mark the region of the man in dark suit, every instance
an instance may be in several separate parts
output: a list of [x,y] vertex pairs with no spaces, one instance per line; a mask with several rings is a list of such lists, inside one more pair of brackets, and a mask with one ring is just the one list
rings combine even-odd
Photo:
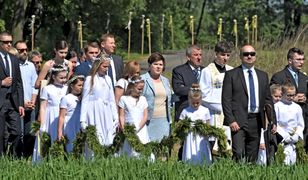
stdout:
[[292,84],[296,87],[296,95],[293,100],[293,101],[297,103],[302,107],[305,124],[304,137],[306,144],[306,151],[308,148],[307,130],[308,124],[308,112],[307,97],[306,99],[307,93],[307,87],[308,77],[300,71],[302,68],[304,64],[305,59],[304,56],[304,52],[298,48],[290,48],[287,55],[288,64],[284,69],[274,74],[271,79],[270,84],[270,85],[274,84],[278,84],[282,85],[288,82]]
[[86,78],[88,76],[92,67],[92,64],[99,54],[100,52],[100,47],[98,43],[94,41],[93,42],[89,42],[85,47],[84,49],[86,60],[80,64],[80,65],[76,67],[74,74],[81,75],[85,76]]
[[172,72],[172,84],[173,90],[176,96],[175,105],[175,120],[177,121],[183,109],[188,106],[188,93],[190,88],[193,83],[199,83],[201,71],[204,67],[203,65],[202,67],[202,52],[201,48],[197,45],[190,45],[186,50],[186,54],[187,62],[174,68]]
[[114,36],[111,34],[103,34],[100,39],[100,43],[102,52],[104,54],[108,57],[110,58],[110,65],[108,69],[108,75],[111,77],[113,85],[115,86],[117,81],[118,80],[122,77],[123,73],[124,65],[123,60],[121,57],[114,55],[116,46]]
[[[240,57],[242,61],[242,65],[226,72],[223,83],[222,98],[222,102],[223,112],[225,117],[224,124],[230,126],[232,133],[232,150],[234,159],[238,160],[245,159],[250,162],[256,162],[259,148],[261,128],[264,122],[265,117],[264,108],[265,104],[269,104],[273,105],[272,98],[270,94],[269,81],[266,73],[254,67],[256,59],[256,53],[254,48],[250,45],[246,45],[241,48]],[[276,119],[274,118],[272,133],[276,133]]]
[[1,32],[0,35],[0,79],[1,83],[0,94],[0,155],[3,155],[4,149],[4,131],[6,125],[9,135],[8,141],[11,145],[10,149],[13,156],[16,156],[16,151],[21,134],[21,127],[20,116],[24,117],[24,113],[23,102],[24,101],[23,94],[23,88],[18,59],[14,56],[8,53],[12,45],[12,35],[7,32]]

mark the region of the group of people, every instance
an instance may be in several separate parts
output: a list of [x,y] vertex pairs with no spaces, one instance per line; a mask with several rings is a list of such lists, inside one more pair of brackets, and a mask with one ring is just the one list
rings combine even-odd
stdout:
[[[187,63],[174,68],[172,74],[172,84],[175,96],[175,118],[176,120],[188,117],[194,120],[201,119],[213,126],[223,129],[228,139],[227,149],[232,149],[233,157],[236,161],[244,161],[261,164],[270,164],[274,159],[275,153],[280,143],[284,149],[285,159],[284,164],[294,164],[296,161],[296,148],[295,144],[300,140],[304,140],[307,148],[307,101],[306,97],[307,93],[307,77],[301,70],[305,60],[303,51],[297,48],[290,48],[287,54],[287,59],[288,65],[281,71],[274,74],[270,81],[266,72],[254,67],[257,53],[254,47],[250,45],[243,46],[240,50],[241,65],[234,68],[228,65],[232,49],[229,43],[225,42],[218,42],[215,47],[215,60],[206,67],[202,67],[202,52],[201,48],[195,45],[190,46],[186,51]],[[188,135],[183,147],[182,159],[196,163],[204,163],[204,160],[209,165],[212,161],[212,155],[215,155],[218,149],[217,140],[213,137],[201,137],[196,136],[192,139]],[[201,92],[201,101],[197,102],[195,100],[197,90]],[[198,110],[205,107],[209,110]],[[191,143],[187,148],[187,142]],[[196,107],[199,102],[199,108]],[[200,85],[196,87],[196,83]]]
[[[227,149],[232,150],[234,159],[239,160],[245,159],[250,162],[256,162],[262,154],[268,162],[274,157],[269,153],[270,145],[277,147],[277,141],[283,144],[286,156],[285,164],[295,164],[296,154],[294,144],[300,139],[306,140],[304,134],[307,110],[306,100],[307,76],[300,72],[304,62],[304,53],[300,49],[294,48],[290,49],[287,56],[288,64],[284,70],[275,74],[269,82],[268,74],[254,67],[256,60],[256,52],[253,46],[245,45],[240,50],[241,65],[234,68],[228,65],[232,47],[228,42],[218,42],[215,46],[215,60],[206,67],[202,64],[202,49],[197,45],[191,45],[186,50],[186,63],[173,68],[171,84],[163,74],[166,66],[166,61],[163,55],[157,52],[151,54],[148,58],[148,71],[141,75],[140,64],[136,61],[123,62],[122,58],[114,54],[116,46],[114,36],[110,34],[103,34],[99,43],[94,41],[87,43],[84,49],[84,61],[74,55],[68,60],[69,45],[64,41],[57,42],[54,49],[54,58],[47,61],[41,67],[42,57],[39,52],[33,51],[28,54],[27,44],[23,41],[17,41],[12,48],[12,34],[3,31],[0,35],[0,78],[1,82],[0,97],[0,152],[3,156],[6,148],[14,156],[32,157],[35,162],[41,159],[40,136],[44,131],[49,134],[52,142],[68,137],[69,141],[66,147],[67,152],[72,152],[74,138],[79,131],[85,131],[89,125],[95,126],[99,143],[106,146],[111,145],[117,131],[125,130],[125,122],[134,125],[141,143],[145,144],[152,141],[159,142],[165,137],[169,137],[171,130],[171,123],[179,121],[189,117],[192,121],[201,120],[213,126],[223,129],[227,137]],[[212,164],[213,156],[219,150],[216,137],[204,137],[190,133],[185,140],[180,155],[181,160],[197,164]],[[119,152],[132,156],[140,155],[130,145],[127,140]],[[31,122],[36,120],[40,121],[40,131],[35,135],[30,133]],[[87,148],[85,153],[87,157],[93,157],[93,151]],[[174,117],[171,116],[173,104],[175,110]]]

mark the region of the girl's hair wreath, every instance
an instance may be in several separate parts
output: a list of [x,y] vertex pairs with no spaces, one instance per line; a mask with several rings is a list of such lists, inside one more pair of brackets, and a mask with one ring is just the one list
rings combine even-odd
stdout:
[[77,75],[73,77],[68,81],[67,82],[68,86],[69,85],[77,79],[81,79],[84,80],[85,78],[85,76],[81,75]]
[[192,87],[189,89],[193,92],[200,92],[201,91],[200,87]]
[[139,79],[135,80],[128,79],[128,82],[134,84],[141,82],[143,82],[143,79]]
[[57,72],[67,71],[68,73],[68,67],[60,65],[55,65],[57,66],[52,67],[50,70],[52,73]]

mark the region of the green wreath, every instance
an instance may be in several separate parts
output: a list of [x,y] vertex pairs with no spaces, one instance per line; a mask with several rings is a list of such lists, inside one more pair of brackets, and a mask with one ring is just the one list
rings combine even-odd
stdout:
[[[194,134],[198,134],[205,137],[210,136],[215,136],[218,140],[219,151],[222,156],[230,156],[230,152],[226,150],[227,138],[222,129],[214,127],[204,123],[202,120],[192,121],[188,117],[176,123],[172,135],[169,137],[165,137],[159,142],[150,142],[146,144],[142,144],[137,135],[135,126],[130,124],[126,123],[123,131],[116,133],[112,145],[108,146],[102,146],[99,142],[96,132],[95,126],[88,126],[84,132],[77,133],[74,143],[73,153],[75,157],[79,157],[84,152],[86,143],[93,152],[94,152],[95,156],[100,156],[107,157],[114,154],[118,152],[123,145],[125,140],[126,139],[133,149],[137,152],[146,157],[150,156],[152,152],[157,158],[162,157],[170,158],[170,151],[176,143],[183,142],[187,136],[189,132],[193,132]],[[59,155],[64,157],[65,151],[65,145],[68,141],[65,138],[60,141],[56,141],[50,149],[51,142],[50,141],[50,137],[47,133],[43,133],[42,138],[42,156],[45,157],[49,153],[53,156]],[[37,130],[38,125],[33,125]]]
[[217,138],[218,140],[218,147],[219,147],[218,151],[221,156],[226,157],[230,157],[232,154],[232,152],[227,150],[227,138],[225,134],[223,129],[211,126],[208,124],[204,123],[204,121],[200,120],[192,121],[190,118],[186,117],[183,119],[176,123],[173,136],[177,137],[178,138],[183,142],[189,133],[191,132],[195,135],[198,134],[201,136],[206,137],[213,136]]

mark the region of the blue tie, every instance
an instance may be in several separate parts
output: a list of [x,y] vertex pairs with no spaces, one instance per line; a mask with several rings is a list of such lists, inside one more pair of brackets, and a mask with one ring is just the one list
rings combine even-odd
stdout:
[[6,72],[8,75],[9,77],[10,75],[10,71],[9,62],[7,56],[7,54],[4,55],[5,63],[5,68]]
[[[108,68],[108,75],[111,79],[112,83],[113,88],[114,86],[114,81],[113,76],[113,72],[111,64],[110,65]],[[111,61],[112,61],[111,57],[110,60]]]
[[193,73],[196,78],[197,78],[198,82],[199,82],[200,77],[199,74],[199,70],[197,68],[193,70]]
[[253,111],[256,109],[256,103],[255,90],[253,77],[252,72],[249,68],[248,72],[249,74],[249,82],[250,98],[250,110]]
[[298,86],[298,76],[296,72],[294,75],[294,79],[296,83],[297,88]]

